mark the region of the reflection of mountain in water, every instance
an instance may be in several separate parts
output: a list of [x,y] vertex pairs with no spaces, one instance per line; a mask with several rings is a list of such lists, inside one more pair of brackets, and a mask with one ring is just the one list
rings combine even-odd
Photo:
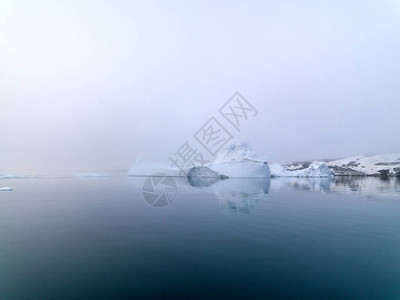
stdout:
[[339,176],[334,178],[272,178],[271,189],[281,189],[287,187],[298,190],[323,191],[323,192],[342,193],[372,197],[382,195],[382,192],[386,196],[398,198],[400,199],[400,179],[398,178],[359,177],[343,176]]
[[364,177],[357,178],[345,177],[335,177],[335,180],[330,189],[331,192],[343,192],[357,194],[362,194],[368,196],[378,196],[385,193],[385,196],[394,197],[400,199],[400,178],[386,178]]

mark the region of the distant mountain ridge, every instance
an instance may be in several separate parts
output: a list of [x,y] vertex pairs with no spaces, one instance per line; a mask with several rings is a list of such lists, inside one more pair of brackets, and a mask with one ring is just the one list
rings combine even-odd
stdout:
[[[382,154],[370,156],[358,155],[340,159],[332,160],[323,160],[327,165],[334,170],[334,174],[338,176],[341,175],[368,176],[400,176],[400,153],[392,153],[390,154]],[[295,162],[284,166],[285,170],[292,171],[306,169],[314,162],[308,161],[302,162]]]

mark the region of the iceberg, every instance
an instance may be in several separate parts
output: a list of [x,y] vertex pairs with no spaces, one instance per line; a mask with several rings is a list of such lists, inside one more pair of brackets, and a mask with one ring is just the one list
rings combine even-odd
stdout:
[[307,168],[296,170],[289,170],[277,163],[270,165],[271,172],[271,176],[276,177],[329,177],[334,176],[334,171],[324,162],[319,162],[317,161],[310,164]]
[[14,188],[8,187],[0,187],[0,191],[12,191],[13,189]]
[[[213,162],[205,165],[209,171],[205,169],[197,169],[196,172],[200,172],[199,175],[206,177],[206,173],[211,171],[230,177],[248,177],[261,178],[270,177],[270,172],[268,162],[257,157],[257,154],[252,150],[250,146],[244,143],[229,145],[220,150]],[[179,168],[163,163],[155,163],[139,158],[128,171],[127,176],[150,176],[155,173],[162,173],[167,175],[165,176],[184,176],[193,169],[196,165],[184,169],[185,175]],[[201,171],[205,173],[201,175]]]
[[238,144],[233,144],[226,146],[218,152],[213,162],[208,165],[209,168],[217,172],[233,178],[237,177],[250,178],[261,178],[270,177],[270,169],[267,161],[258,157],[257,155],[247,143],[240,143]]

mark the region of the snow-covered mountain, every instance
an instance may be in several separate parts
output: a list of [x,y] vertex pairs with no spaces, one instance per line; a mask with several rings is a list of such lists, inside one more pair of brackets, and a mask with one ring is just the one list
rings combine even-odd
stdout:
[[354,172],[358,172],[362,174],[371,175],[390,175],[388,176],[400,175],[400,154],[382,154],[378,155],[370,156],[365,156],[361,155],[337,160],[329,161],[328,164],[330,166],[335,170],[335,174],[341,175],[345,175]]
[[[400,176],[400,154],[381,154],[379,155],[368,156],[360,155],[334,160],[328,160],[324,162],[329,168],[333,169],[335,175],[377,176]],[[283,166],[286,171],[302,172],[317,162],[298,162]]]

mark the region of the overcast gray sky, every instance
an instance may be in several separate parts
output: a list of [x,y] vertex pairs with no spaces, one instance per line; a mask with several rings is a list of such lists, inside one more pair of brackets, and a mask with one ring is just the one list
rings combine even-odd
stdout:
[[218,116],[217,110],[237,90],[258,110],[258,115],[245,124],[240,134],[232,130],[236,142],[248,141],[256,151],[271,161],[286,162],[305,159],[334,158],[361,153],[400,152],[400,1],[388,1],[147,1],[25,1],[1,0],[0,5],[0,173],[38,173],[81,172],[128,167],[140,156],[164,162],[213,115]]

